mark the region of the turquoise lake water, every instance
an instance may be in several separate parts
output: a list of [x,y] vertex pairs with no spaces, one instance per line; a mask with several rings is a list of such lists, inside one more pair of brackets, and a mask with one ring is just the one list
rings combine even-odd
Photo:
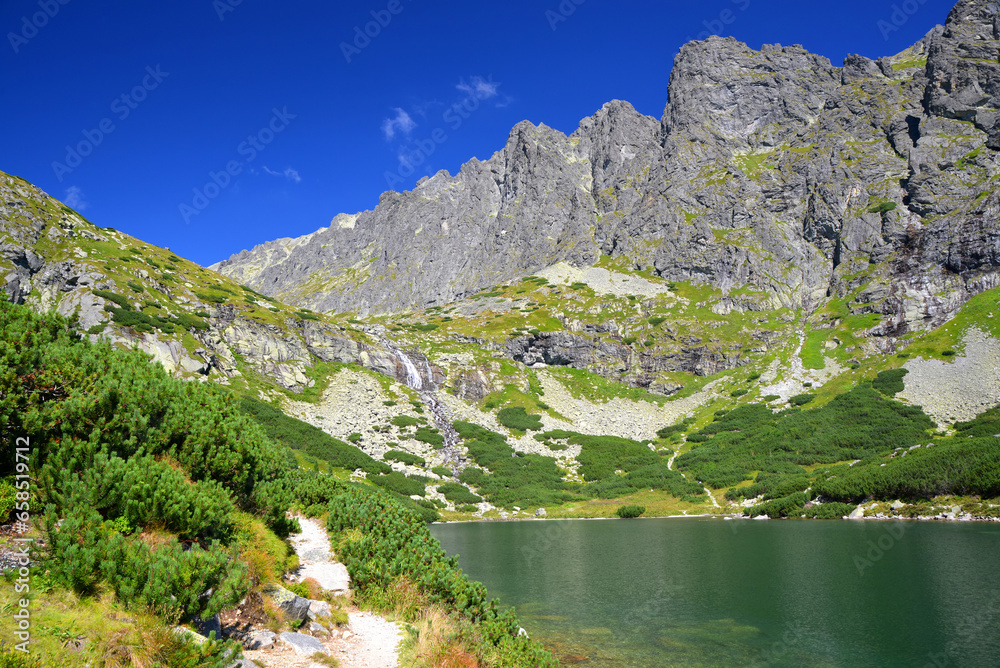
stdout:
[[465,573],[486,585],[492,595],[515,607],[524,627],[569,666],[612,668],[652,668],[709,666],[973,668],[1000,667],[1000,525],[971,523],[722,520],[716,519],[642,519],[623,521],[554,521],[434,525],[431,531],[449,554],[458,554]]

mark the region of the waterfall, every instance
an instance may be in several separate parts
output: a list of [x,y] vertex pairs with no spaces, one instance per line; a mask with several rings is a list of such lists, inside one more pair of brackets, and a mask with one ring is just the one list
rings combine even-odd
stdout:
[[396,356],[403,365],[406,371],[406,384],[413,389],[419,391],[423,390],[423,384],[421,376],[416,366],[408,356],[399,349],[395,349],[394,352]]
[[437,389],[433,379],[433,374],[428,357],[424,356],[423,366],[426,376],[422,376],[421,372],[409,356],[384,336],[384,332],[376,332],[380,343],[396,357],[406,371],[406,385],[417,392],[423,402],[429,409],[439,430],[444,438],[443,454],[446,464],[453,470],[455,477],[467,465],[467,461],[460,448],[460,438],[452,423],[450,412],[434,394]]

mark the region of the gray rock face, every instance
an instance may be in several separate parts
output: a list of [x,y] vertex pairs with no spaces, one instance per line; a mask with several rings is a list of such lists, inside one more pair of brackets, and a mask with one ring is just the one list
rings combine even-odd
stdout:
[[[733,39],[715,37],[683,46],[674,63],[664,115],[658,122],[621,101],[610,102],[567,137],[547,127],[521,123],[512,130],[505,147],[487,161],[472,160],[455,176],[441,172],[407,193],[387,192],[373,211],[335,218],[332,225],[302,239],[269,242],[219,263],[218,270],[265,292],[317,310],[386,313],[442,304],[562,261],[589,266],[602,252],[669,279],[711,283],[724,291],[744,285],[766,292],[764,307],[813,308],[828,298],[842,298],[864,287],[883,296],[877,303],[854,298],[848,306],[856,313],[881,312],[893,335],[939,324],[994,276],[1000,264],[999,196],[991,181],[999,173],[996,149],[1000,148],[1000,74],[997,12],[990,0],[962,0],[940,27],[904,53],[874,61],[851,54],[840,68],[800,47],[765,46],[758,52]],[[938,299],[942,289],[955,298]]]

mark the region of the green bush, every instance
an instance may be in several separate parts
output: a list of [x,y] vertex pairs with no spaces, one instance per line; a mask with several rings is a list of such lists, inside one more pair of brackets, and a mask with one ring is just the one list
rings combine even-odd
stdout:
[[497,417],[498,422],[505,427],[515,430],[522,431],[535,431],[540,430],[544,427],[538,415],[528,414],[523,407],[510,407],[499,410]]
[[453,471],[449,468],[443,466],[439,466],[431,469],[433,473],[444,478],[449,478],[453,476]]
[[362,436],[359,432],[355,432],[350,434],[347,439],[350,443],[354,444],[358,443],[362,440]]
[[371,473],[366,474],[367,479],[376,485],[397,493],[405,497],[415,496],[425,496],[426,492],[425,483],[398,472],[393,471],[389,473],[380,475]]
[[568,492],[569,486],[562,478],[563,474],[553,458],[517,453],[513,450],[502,435],[471,423],[458,421],[453,425],[463,439],[471,457],[480,466],[489,470],[488,474],[478,468],[470,467],[465,469],[458,478],[461,482],[478,488],[480,494],[495,505],[509,508],[516,505],[522,507],[559,505],[576,497]]
[[757,472],[775,474],[803,474],[802,467],[868,458],[898,447],[909,447],[927,438],[927,431],[935,425],[920,409],[888,399],[870,387],[860,386],[849,392],[838,396],[822,407],[806,410],[789,409],[776,414],[764,404],[748,404],[737,408],[687,439],[695,447],[675,459],[677,468],[712,488],[734,487]]
[[646,508],[638,505],[623,505],[616,509],[616,515],[620,518],[624,519],[641,517],[646,511]]
[[482,498],[472,493],[468,488],[463,485],[455,483],[445,483],[437,487],[438,491],[444,495],[447,500],[457,504],[477,504],[482,502]]
[[420,426],[415,432],[413,438],[418,441],[426,443],[437,449],[443,448],[444,442],[444,437],[436,429],[424,426]]
[[734,398],[738,398],[748,394],[748,390],[743,389],[739,389],[734,391],[730,393],[730,396]]
[[[210,325],[199,318],[186,314],[182,314],[175,317],[173,321],[175,324],[185,330],[196,329],[202,331],[208,330]],[[200,311],[195,314],[199,315],[205,313]],[[207,313],[202,317],[209,317]]]
[[457,558],[447,556],[416,514],[400,507],[381,496],[359,489],[350,489],[330,502],[328,527],[338,547],[338,554],[350,573],[353,584],[361,594],[387,589],[401,578],[410,579],[431,602],[445,605],[463,618],[478,624],[480,642],[490,647],[498,666],[531,666],[535,668],[553,668],[558,665],[538,643],[518,634],[520,625],[515,613],[509,609],[502,611],[496,601],[490,601],[482,584],[470,581],[459,569]]
[[657,327],[663,323],[667,321],[667,317],[657,316],[656,317],[652,317],[648,319],[649,324],[653,326],[653,327]]
[[196,296],[203,301],[206,302],[221,304],[227,303],[228,298],[222,295],[217,295],[200,292],[195,292]]
[[94,290],[93,293],[96,296],[119,305],[120,308],[128,310],[133,310],[131,304],[127,298],[109,291],[101,290]]
[[807,393],[796,395],[789,399],[789,403],[794,406],[801,406],[811,402],[815,398],[816,394]]
[[14,508],[16,501],[16,489],[12,478],[0,480],[0,524],[6,523]]
[[426,466],[426,460],[423,458],[417,455],[402,451],[394,450],[390,450],[383,455],[384,459],[396,461],[413,466]]
[[411,416],[403,415],[399,415],[390,420],[391,424],[396,426],[402,429],[420,424],[420,420]]
[[894,396],[899,392],[903,391],[904,387],[903,377],[909,372],[905,369],[901,368],[882,372],[872,381],[872,387],[884,395],[890,397]]

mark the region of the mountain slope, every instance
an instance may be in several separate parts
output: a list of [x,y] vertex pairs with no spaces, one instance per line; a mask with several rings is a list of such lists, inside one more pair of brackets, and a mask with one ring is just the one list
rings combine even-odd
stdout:
[[[360,332],[326,317],[289,307],[171,253],[109,228],[100,228],[22,179],[0,172],[0,275],[4,275],[6,298],[16,303],[27,303],[38,311],[55,310],[63,315],[76,314],[81,327],[94,336],[101,334],[126,347],[138,346],[178,375],[253,384],[255,378],[266,377],[285,388],[299,391],[313,384],[307,373],[319,362],[361,362],[368,338]],[[395,362],[389,352],[376,349],[367,353],[366,362],[376,368],[394,369]]]

